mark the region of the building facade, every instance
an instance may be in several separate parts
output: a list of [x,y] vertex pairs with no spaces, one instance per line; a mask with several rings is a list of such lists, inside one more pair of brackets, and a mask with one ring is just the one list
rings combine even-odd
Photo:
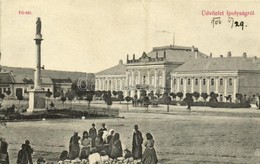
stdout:
[[236,93],[249,96],[253,96],[260,93],[260,60],[256,57],[247,57],[247,53],[243,53],[241,56],[233,57],[229,51],[227,55],[228,56],[212,57],[212,54],[206,55],[193,46],[189,47],[177,46],[164,46],[162,47],[154,47],[152,51],[146,54],[145,52],[137,59],[134,53],[132,59],[129,59],[129,55],[127,55],[126,64],[120,63],[119,65],[97,73],[95,78],[96,90],[123,91],[125,96],[135,97],[134,96],[140,97],[141,90],[145,90],[148,93],[152,91],[155,93],[174,92],[172,93],[182,92],[183,94],[196,92],[200,93],[206,93],[210,94],[212,92],[217,93],[219,101],[227,101],[226,97],[230,97],[229,101],[236,101]]

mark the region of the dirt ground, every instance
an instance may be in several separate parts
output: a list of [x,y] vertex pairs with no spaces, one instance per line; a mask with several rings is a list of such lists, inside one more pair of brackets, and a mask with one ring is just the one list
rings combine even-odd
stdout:
[[[78,131],[81,137],[84,130],[88,130],[94,121],[98,130],[104,121],[109,129],[113,129],[121,135],[121,140],[125,147],[131,149],[133,126],[138,123],[144,138],[147,132],[153,133],[155,141],[155,148],[159,159],[159,163],[217,163],[260,163],[260,140],[258,136],[260,131],[260,111],[252,109],[215,109],[194,107],[191,113],[185,111],[185,107],[170,106],[170,113],[167,113],[165,107],[157,108],[150,108],[148,113],[144,108],[136,109],[130,107],[129,111],[123,110],[120,115],[125,118],[107,119],[90,119],[86,120],[78,119],[49,120],[43,121],[13,122],[7,123],[7,126],[0,126],[0,135],[5,137],[9,145],[9,151],[11,163],[16,163],[17,155],[21,145],[26,139],[30,139],[32,147],[36,150],[33,156],[34,161],[41,156],[50,161],[56,161],[61,151],[68,150],[68,146],[69,140],[74,131]],[[117,104],[118,107],[122,106]]]

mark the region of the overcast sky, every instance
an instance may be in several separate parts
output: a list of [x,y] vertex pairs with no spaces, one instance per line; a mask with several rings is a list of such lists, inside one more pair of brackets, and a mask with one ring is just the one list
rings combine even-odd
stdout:
[[[214,57],[221,55],[226,55],[228,51],[231,51],[233,56],[241,56],[243,52],[247,52],[248,56],[258,56],[260,59],[260,35],[259,31],[260,21],[260,1],[217,0],[215,1],[211,0],[207,1],[189,0],[185,1],[181,0],[148,0],[57,0],[1,0],[1,51],[2,55],[1,64],[9,66],[31,67],[35,67],[35,59],[36,49],[34,41],[36,17],[41,17],[42,23],[42,33],[43,37],[42,46],[42,63],[47,69],[90,72],[95,73],[112,66],[116,65],[120,59],[126,60],[126,54],[131,55],[135,53],[136,57],[140,57],[143,51],[150,52],[152,47],[173,44],[173,35],[175,32],[175,45],[186,46],[193,46],[198,47],[201,52],[208,54],[212,52]],[[211,23],[213,16],[202,16],[202,10],[211,11],[254,11],[254,15],[245,17],[244,16],[234,17],[235,20],[244,22],[246,26],[243,31],[240,26],[232,29],[228,20],[228,16],[221,16],[222,23],[213,27]],[[28,11],[32,13],[28,15],[19,14],[19,11]]]

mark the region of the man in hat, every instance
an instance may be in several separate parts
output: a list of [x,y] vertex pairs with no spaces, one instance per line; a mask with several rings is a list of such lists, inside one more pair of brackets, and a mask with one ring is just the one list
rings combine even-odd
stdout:
[[32,158],[33,150],[34,149],[30,146],[30,142],[31,141],[27,140],[25,142],[27,154],[28,154],[28,158],[29,164],[33,164]]
[[134,125],[133,141],[132,144],[132,154],[134,159],[141,159],[142,157],[142,146],[143,140],[142,133],[138,130],[138,128],[139,130],[138,125]]
[[100,128],[98,132],[102,132],[100,131],[104,132],[102,131],[107,131],[107,128],[105,127],[105,123],[102,123],[102,125],[101,130]]
[[97,131],[95,127],[95,126],[94,122],[92,125],[92,129],[91,127],[89,131],[89,136],[92,140],[92,147],[95,147],[95,142],[97,135]]

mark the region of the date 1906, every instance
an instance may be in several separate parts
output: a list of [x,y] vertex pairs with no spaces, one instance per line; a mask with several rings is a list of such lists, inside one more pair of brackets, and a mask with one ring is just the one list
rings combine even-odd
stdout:
[[19,10],[18,13],[20,15],[31,15],[33,13],[31,11],[27,11]]
[[[228,17],[228,23],[230,24],[230,28],[241,28],[243,31],[246,26],[247,28],[247,25],[243,22],[245,21],[237,21],[232,17]],[[211,23],[213,27],[213,28],[218,25],[222,24],[222,22],[221,17],[213,17],[212,21],[211,19]]]

